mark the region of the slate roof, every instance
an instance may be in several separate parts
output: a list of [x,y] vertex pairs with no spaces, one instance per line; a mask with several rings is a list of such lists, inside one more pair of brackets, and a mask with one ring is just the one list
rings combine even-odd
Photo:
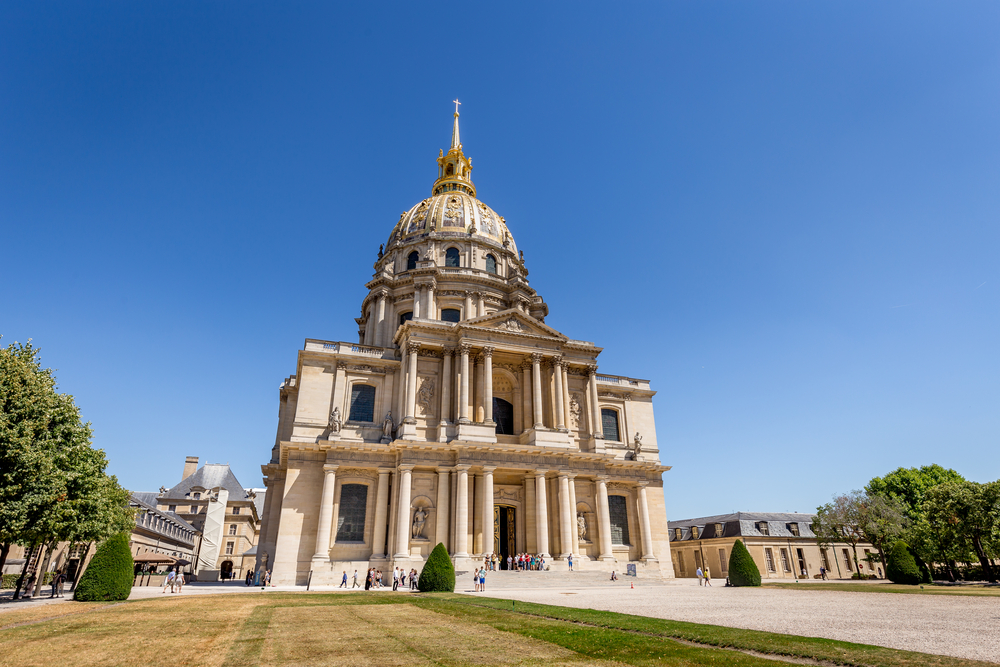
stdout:
[[[737,512],[728,514],[704,517],[668,522],[669,530],[669,538],[671,542],[677,541],[675,528],[680,528],[682,532],[680,541],[693,540],[691,527],[698,526],[699,539],[709,539],[721,537],[766,537],[758,528],[759,522],[767,522],[768,532],[767,537],[790,538],[797,537],[804,538],[816,538],[810,527],[815,514],[797,513],[771,513]],[[797,536],[790,531],[789,524],[797,524],[799,533]],[[722,524],[722,533],[717,535],[716,524]]]
[[255,492],[255,497],[253,501],[258,517],[262,518],[263,511],[266,492],[266,488],[253,488],[246,490]]
[[158,494],[154,492],[136,492],[131,494],[132,501],[142,509],[147,511],[151,511],[163,518],[172,522],[197,534],[200,531],[194,526],[176,514],[172,512],[157,509],[156,505]]
[[226,489],[229,493],[229,500],[244,500],[247,496],[247,492],[235,477],[228,464],[205,464],[194,473],[186,478],[159,497],[161,501],[165,499],[182,499],[195,488],[199,490],[207,490],[219,487]]

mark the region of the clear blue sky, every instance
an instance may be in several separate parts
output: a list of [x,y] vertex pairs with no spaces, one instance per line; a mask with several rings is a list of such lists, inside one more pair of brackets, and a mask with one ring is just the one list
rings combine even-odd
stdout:
[[675,518],[733,511],[806,511],[899,466],[939,463],[980,482],[1000,478],[1000,242],[1000,3],[836,2],[524,3],[4,3],[0,9],[0,326],[4,344],[32,338],[80,406],[125,486],[145,491],[178,482],[186,454],[231,464],[244,486],[257,486],[275,436],[279,383],[291,373],[305,337],[350,341],[376,253],[402,211],[430,193],[438,149],[448,146],[453,98],[462,100],[463,139],[481,198],[504,216],[527,260],[532,284],[550,303],[550,326],[604,347],[602,371],[652,380],[670,515]]

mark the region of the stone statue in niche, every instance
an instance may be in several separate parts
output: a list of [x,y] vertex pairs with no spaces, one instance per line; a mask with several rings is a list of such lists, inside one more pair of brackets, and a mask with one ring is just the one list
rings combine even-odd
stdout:
[[583,513],[577,513],[577,525],[578,539],[582,541],[586,541],[587,529],[587,522],[585,517]]
[[334,407],[329,419],[330,434],[339,434],[341,430],[343,423],[340,412],[339,407]]
[[423,508],[419,507],[414,510],[411,537],[414,539],[426,539],[423,533],[424,527],[426,523],[427,513]]
[[382,427],[382,442],[391,442],[394,428],[391,412],[390,410],[386,415]]
[[418,391],[417,402],[421,409],[421,412],[425,415],[432,415],[432,403],[434,394],[435,384],[433,379],[424,377],[422,380]]
[[572,428],[575,429],[579,429],[580,427],[582,412],[582,405],[581,396],[578,394],[572,394],[570,402],[570,413]]

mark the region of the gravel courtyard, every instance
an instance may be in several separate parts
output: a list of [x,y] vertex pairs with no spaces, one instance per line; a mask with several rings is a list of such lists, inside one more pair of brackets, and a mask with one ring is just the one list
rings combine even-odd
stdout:
[[1000,599],[993,597],[943,596],[873,593],[755,588],[699,587],[694,579],[657,586],[642,581],[632,590],[627,580],[613,587],[561,588],[527,590],[511,587],[485,592],[487,596],[563,606],[595,609],[660,618],[807,636],[820,637],[1000,663]]

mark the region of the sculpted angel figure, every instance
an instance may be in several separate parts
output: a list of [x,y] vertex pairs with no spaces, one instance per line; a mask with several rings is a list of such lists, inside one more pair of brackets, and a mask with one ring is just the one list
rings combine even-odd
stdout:
[[330,432],[334,434],[339,434],[343,423],[340,412],[339,407],[335,407],[330,416],[329,422]]

